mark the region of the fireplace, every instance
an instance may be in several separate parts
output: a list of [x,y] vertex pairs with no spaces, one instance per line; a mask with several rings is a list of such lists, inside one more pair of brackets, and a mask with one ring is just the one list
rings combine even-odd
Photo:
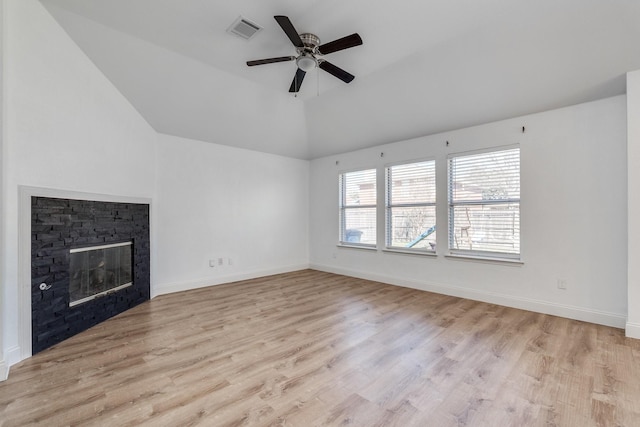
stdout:
[[131,248],[132,242],[128,242],[70,249],[69,276],[69,293],[70,297],[69,306],[72,307],[125,288],[132,285],[132,271]]
[[33,196],[31,200],[31,297],[32,353],[35,354],[57,343],[143,302],[150,299],[150,248],[149,205],[142,203],[127,203],[40,197]]

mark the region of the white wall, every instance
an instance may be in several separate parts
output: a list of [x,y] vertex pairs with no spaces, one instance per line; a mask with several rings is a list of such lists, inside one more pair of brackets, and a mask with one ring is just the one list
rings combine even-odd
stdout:
[[[627,309],[626,238],[626,127],[625,96],[620,96],[595,102],[382,146],[315,160],[311,164],[310,186],[311,202],[310,258],[312,267],[390,283],[482,300],[620,327],[624,327]],[[414,256],[336,247],[338,232],[338,199],[337,176],[340,171],[361,168],[378,167],[380,173],[386,163],[423,158],[437,158],[438,230],[438,257]],[[446,258],[446,154],[519,143],[521,148],[521,248],[524,265],[518,266]],[[567,290],[557,289],[557,279],[567,280]],[[384,215],[384,210],[379,208],[378,215]]]
[[4,230],[1,276],[3,303],[1,316],[3,333],[3,352],[8,363],[15,363],[20,356],[18,329],[18,302],[19,286],[29,287],[30,283],[18,283],[18,186],[31,186],[101,194],[149,198],[153,196],[156,133],[87,58],[36,0],[5,0],[4,101],[5,110],[2,223]]
[[640,70],[627,73],[627,133],[628,195],[628,321],[626,327],[627,336],[640,339],[640,224],[638,220],[640,216]]
[[[160,134],[158,145],[156,199],[157,214],[155,219],[157,234],[156,293],[163,293],[294,270],[308,267],[308,178],[309,162]],[[223,258],[223,265],[209,266],[209,260]]]

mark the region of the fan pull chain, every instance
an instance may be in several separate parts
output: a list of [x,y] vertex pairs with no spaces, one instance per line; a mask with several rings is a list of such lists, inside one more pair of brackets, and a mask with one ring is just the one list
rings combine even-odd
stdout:
[[320,74],[318,70],[317,69],[316,67],[317,83],[317,95],[318,97],[320,93],[319,89],[320,77],[319,79]]

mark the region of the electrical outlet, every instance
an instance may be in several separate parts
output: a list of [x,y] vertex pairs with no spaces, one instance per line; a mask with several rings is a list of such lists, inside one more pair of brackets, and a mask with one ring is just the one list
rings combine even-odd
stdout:
[[567,283],[566,279],[558,279],[557,282],[557,288],[562,290],[566,290],[567,288]]
[[218,258],[218,265],[223,266],[224,264],[224,259],[222,258]]
[[215,267],[216,265],[216,261],[214,259],[210,259],[209,262],[209,266],[211,267]]
[[228,261],[228,265],[231,266],[233,265],[233,261],[232,258],[229,258]]

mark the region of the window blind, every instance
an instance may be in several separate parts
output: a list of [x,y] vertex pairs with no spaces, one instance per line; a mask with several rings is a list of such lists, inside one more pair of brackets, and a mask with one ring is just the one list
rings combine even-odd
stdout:
[[436,209],[435,160],[390,166],[386,170],[386,247],[413,250],[423,249],[435,250],[436,238],[435,230],[436,218]]
[[339,179],[340,195],[340,244],[371,245],[376,246],[376,205],[377,201],[376,182],[376,169],[360,170],[341,174]]
[[517,256],[520,252],[520,148],[476,154],[449,157],[449,246],[451,250],[505,254],[510,257]]

